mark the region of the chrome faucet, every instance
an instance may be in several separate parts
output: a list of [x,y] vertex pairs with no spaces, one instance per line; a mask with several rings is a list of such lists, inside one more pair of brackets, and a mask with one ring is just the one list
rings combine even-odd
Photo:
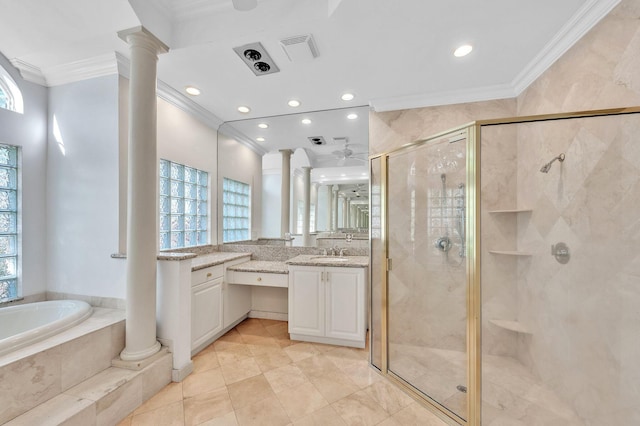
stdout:
[[332,255],[337,256],[341,249],[336,245],[331,249],[332,251]]

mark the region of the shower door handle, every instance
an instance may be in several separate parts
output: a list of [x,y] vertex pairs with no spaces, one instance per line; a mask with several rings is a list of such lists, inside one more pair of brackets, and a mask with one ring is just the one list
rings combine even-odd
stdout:
[[391,258],[387,258],[386,261],[386,271],[391,271],[392,269],[392,260]]

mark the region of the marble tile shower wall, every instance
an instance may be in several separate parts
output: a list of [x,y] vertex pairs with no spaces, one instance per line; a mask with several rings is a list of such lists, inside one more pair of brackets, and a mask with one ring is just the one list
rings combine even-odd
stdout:
[[[459,163],[457,168],[445,172],[446,197],[442,198],[442,171],[432,166],[439,161],[438,147],[434,146],[395,156],[389,160],[389,245],[393,266],[389,276],[389,335],[390,343],[422,346],[466,352],[466,263],[459,257],[460,241],[455,222],[456,207],[453,196],[461,194],[458,185],[465,182],[464,158]],[[448,253],[444,253],[435,247],[435,242],[444,235],[449,235],[453,246]],[[464,144],[459,144],[460,153],[464,153]],[[447,141],[444,148],[449,149]]]
[[512,126],[485,127],[482,131],[481,162],[481,241],[482,323],[482,350],[485,354],[514,357],[517,353],[517,335],[513,332],[492,324],[490,319],[513,320],[517,318],[517,257],[491,254],[488,250],[516,250],[517,215],[510,213],[489,213],[492,211],[518,208],[516,194],[517,188],[517,139],[516,128]]
[[[518,358],[548,386],[569,403],[587,424],[640,424],[640,389],[637,385],[640,381],[640,343],[637,338],[640,321],[640,243],[640,222],[637,213],[640,208],[640,147],[637,137],[640,132],[640,114],[580,119],[518,125],[518,204],[535,206],[530,218],[523,217],[518,224],[518,247],[533,253],[530,259],[519,264],[518,293],[519,318],[531,331],[531,337],[519,340]],[[559,264],[551,254],[550,246],[563,241],[570,247],[571,258],[568,264]],[[542,165],[561,152],[567,154],[563,164],[555,164],[547,174],[538,172]]]

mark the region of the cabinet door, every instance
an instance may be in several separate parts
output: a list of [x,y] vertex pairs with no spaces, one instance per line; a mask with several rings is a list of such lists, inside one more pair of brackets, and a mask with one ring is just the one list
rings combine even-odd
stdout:
[[221,331],[223,327],[222,294],[222,278],[218,278],[192,287],[192,350],[217,333]]
[[325,283],[326,289],[326,330],[325,335],[328,337],[351,340],[363,340],[365,336],[365,293],[364,274],[361,269],[345,268],[326,268],[328,279]]
[[314,336],[324,336],[324,283],[322,279],[324,275],[324,268],[306,267],[291,267],[289,273],[289,333],[294,334],[300,334]]

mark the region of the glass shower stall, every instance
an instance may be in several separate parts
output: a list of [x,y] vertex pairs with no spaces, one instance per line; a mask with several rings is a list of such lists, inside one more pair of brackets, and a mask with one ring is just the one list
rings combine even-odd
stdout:
[[371,364],[423,402],[448,423],[467,425],[565,425],[640,424],[640,338],[640,188],[640,108],[620,109],[478,121],[374,157],[370,161],[371,191]]

